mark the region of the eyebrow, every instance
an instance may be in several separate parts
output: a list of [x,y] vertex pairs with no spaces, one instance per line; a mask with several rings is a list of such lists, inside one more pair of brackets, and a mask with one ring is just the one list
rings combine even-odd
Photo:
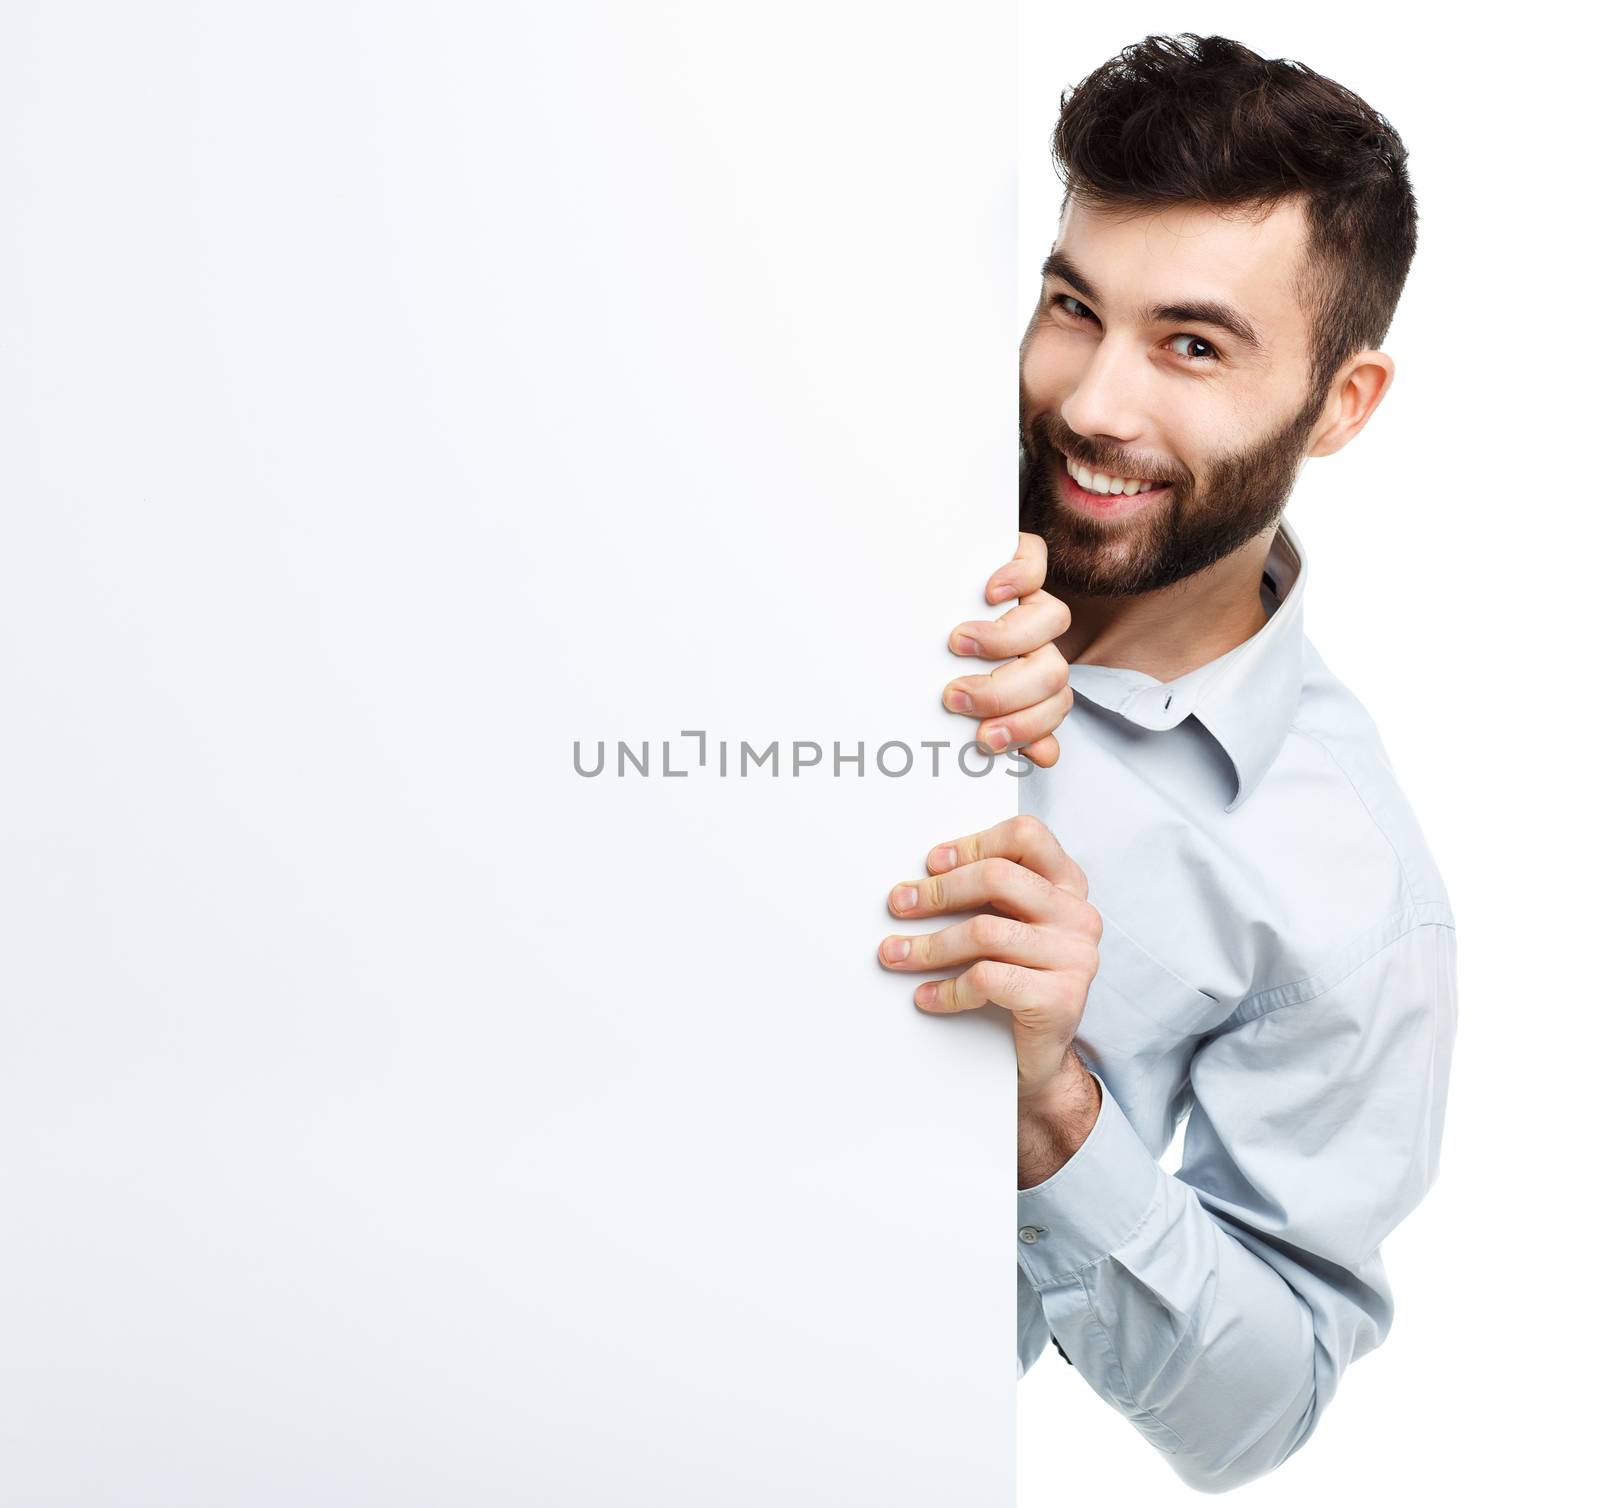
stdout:
[[[1146,323],[1175,323],[1190,322],[1206,324],[1226,331],[1247,347],[1258,353],[1265,352],[1264,342],[1248,319],[1230,305],[1211,299],[1192,299],[1187,301],[1146,306],[1142,317]],[[1100,294],[1065,255],[1053,251],[1042,265],[1041,276],[1055,277],[1076,287],[1093,303],[1101,302]]]

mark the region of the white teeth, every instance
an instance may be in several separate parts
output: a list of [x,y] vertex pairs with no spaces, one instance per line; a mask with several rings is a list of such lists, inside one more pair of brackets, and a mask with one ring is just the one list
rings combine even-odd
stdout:
[[1079,464],[1069,463],[1067,468],[1070,474],[1084,490],[1104,495],[1130,495],[1149,491],[1158,483],[1110,476],[1104,473],[1094,472]]
[[1095,491],[1111,498],[1119,496],[1130,496],[1141,491],[1147,491],[1161,484],[1156,482],[1140,482],[1132,477],[1110,477],[1101,471],[1091,471],[1085,466],[1079,466],[1075,462],[1067,464],[1067,471],[1075,482],[1086,491]]

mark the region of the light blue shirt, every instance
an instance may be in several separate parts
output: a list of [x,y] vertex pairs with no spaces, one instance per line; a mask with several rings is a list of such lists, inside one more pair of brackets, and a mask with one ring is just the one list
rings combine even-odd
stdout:
[[[1419,1202],[1437,1175],[1456,1012],[1455,934],[1448,894],[1367,712],[1304,638],[1305,548],[1281,519],[1261,588],[1270,621],[1233,651],[1167,684],[1133,670],[1074,664],[1061,763],[1019,781],[1021,809],[1043,820],[1082,867],[1104,923],[1099,966],[1076,1041],[1104,1094],[1090,1137],[1051,1179],[1018,1194],[1018,1378],[1053,1340],[1090,1386],[1162,1452],[1189,1486],[1219,1493],[1266,1474],[1308,1440],[1349,1363],[1383,1342],[1394,1313],[1379,1244]],[[1181,1171],[1170,1175],[1157,1162],[1184,1121]]]

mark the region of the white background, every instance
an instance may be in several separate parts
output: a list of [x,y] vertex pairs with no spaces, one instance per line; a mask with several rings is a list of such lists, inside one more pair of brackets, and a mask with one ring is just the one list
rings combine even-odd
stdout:
[[[1018,35],[1020,208],[1018,331],[1033,304],[1061,198],[1048,150],[1061,94],[1119,49],[1152,32],[1223,33],[1270,57],[1291,56],[1352,89],[1389,117],[1408,146],[1421,217],[1419,252],[1385,349],[1397,360],[1397,383],[1364,432],[1340,454],[1308,463],[1288,513],[1308,548],[1307,635],[1372,712],[1448,883],[1458,925],[1461,1015],[1439,1181],[1383,1249],[1396,1293],[1396,1320],[1386,1344],[1352,1366],[1310,1443],[1279,1470],[1233,1494],[1264,1505],[1384,1504],[1497,1494],[1538,1503],[1583,1495],[1593,1408],[1592,1087],[1596,1058],[1591,972],[1593,823],[1590,673],[1594,657],[1593,353],[1586,315],[1592,271],[1593,22],[1540,3],[1444,17],[1423,7],[1224,4],[1077,6],[1022,0]],[[1019,1386],[1019,1508],[1079,1502],[1156,1505],[1194,1500],[1140,1436],[1097,1398],[1051,1346]]]
[[956,6],[813,4],[802,14],[732,5],[106,4],[12,8],[0,37],[0,508],[0,769],[0,1502],[20,1508],[219,1508],[223,1505],[1004,1505],[1012,1501],[1015,1352],[1014,1057],[1003,1015],[927,1016],[876,959],[889,890],[937,844],[1015,811],[1012,779],[912,776],[578,779],[572,741],[713,738],[878,744],[971,736],[938,698],[959,663],[944,644],[1015,544],[1013,37],[1009,14]]

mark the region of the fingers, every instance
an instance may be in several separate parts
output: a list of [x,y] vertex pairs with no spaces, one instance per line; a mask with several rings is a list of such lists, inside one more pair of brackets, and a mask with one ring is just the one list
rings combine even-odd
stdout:
[[946,979],[923,982],[914,992],[913,998],[918,1006],[933,1013],[953,1013],[975,1009],[992,1002],[1018,1015],[1042,1015],[1056,1009],[1061,991],[1061,977],[1055,972],[984,959],[957,975]]
[[986,586],[985,594],[987,602],[996,603],[1013,598],[1021,598],[1042,588],[1046,579],[1047,553],[1044,541],[1040,535],[1025,532],[1019,535],[1019,545],[1013,560],[992,574]]
[[1065,603],[1042,590],[1048,556],[1042,537],[1022,532],[1015,558],[991,577],[986,593],[993,602],[1017,595],[1018,604],[996,620],[968,620],[952,631],[948,643],[953,652],[982,658],[1016,661],[988,674],[955,678],[944,690],[944,705],[951,711],[993,721],[978,727],[977,742],[994,753],[1017,747],[1040,768],[1058,763],[1062,749],[1052,734],[1071,708],[1072,694],[1065,686],[1069,668],[1054,642],[1071,624],[1071,614]]
[[1062,900],[1060,890],[1037,873],[1009,859],[995,857],[965,865],[920,880],[900,882],[890,893],[889,909],[899,917],[922,917],[991,907],[1011,917],[1030,922],[1044,922],[1056,913]]
[[944,705],[951,711],[981,718],[975,737],[982,746],[996,753],[1015,745],[1030,745],[1052,733],[1069,713],[1073,700],[1067,663],[1052,643],[986,674],[958,678],[945,688]]
[[1073,695],[1070,689],[1063,689],[1060,693],[1035,706],[1018,713],[1007,713],[1003,720],[979,726],[978,741],[993,753],[999,753],[1018,743],[1029,743],[1057,728],[1070,712]]
[[944,704],[949,710],[982,718],[990,718],[1036,705],[1068,687],[1070,668],[1054,644],[1050,643],[988,672],[959,677],[949,683],[944,692]]
[[991,659],[1007,659],[1051,644],[1070,627],[1071,614],[1065,603],[1047,593],[1035,591],[996,620],[970,620],[957,625],[949,637],[948,646],[955,653]]
[[942,874],[962,865],[993,857],[1011,859],[1081,898],[1088,898],[1087,880],[1081,868],[1064,850],[1046,825],[1031,814],[1020,814],[983,831],[940,845],[930,852],[927,863],[930,874]]
[[880,946],[880,960],[895,970],[915,972],[965,965],[983,959],[1049,969],[1062,966],[1071,960],[1063,936],[1053,929],[1038,927],[1014,918],[985,913],[929,933],[890,936]]
[[1048,735],[1019,750],[1023,755],[1032,760],[1035,765],[1042,768],[1052,768],[1059,760],[1061,751],[1059,743],[1053,735]]

